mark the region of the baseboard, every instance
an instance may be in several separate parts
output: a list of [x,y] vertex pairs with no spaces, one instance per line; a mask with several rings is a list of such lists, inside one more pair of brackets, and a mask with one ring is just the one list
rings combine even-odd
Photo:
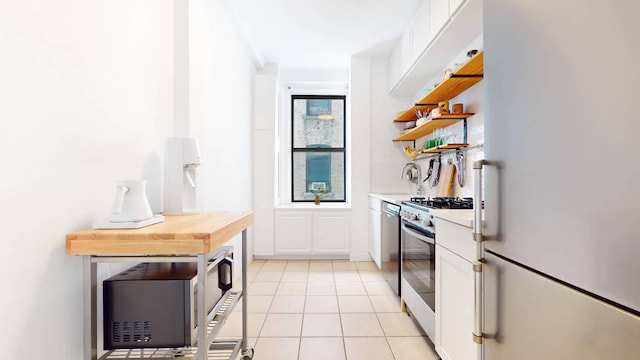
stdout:
[[345,260],[350,259],[349,255],[254,255],[254,260]]
[[349,256],[350,261],[373,261],[370,256],[369,253],[354,253]]

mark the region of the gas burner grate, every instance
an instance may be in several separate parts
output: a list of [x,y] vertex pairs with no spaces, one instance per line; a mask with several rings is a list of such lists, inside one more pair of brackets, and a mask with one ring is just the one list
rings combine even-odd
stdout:
[[436,197],[430,198],[418,197],[414,197],[410,199],[410,203],[423,206],[430,208],[443,209],[473,209],[473,198],[467,197],[463,198],[457,197]]
[[432,208],[453,209],[473,209],[473,198],[465,198],[443,197],[434,197],[434,198],[427,200],[427,206]]

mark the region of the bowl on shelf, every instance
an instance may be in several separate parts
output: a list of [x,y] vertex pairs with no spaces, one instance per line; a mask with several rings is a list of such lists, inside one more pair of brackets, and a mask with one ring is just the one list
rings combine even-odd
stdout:
[[411,129],[416,127],[416,121],[410,121],[405,123],[405,130]]

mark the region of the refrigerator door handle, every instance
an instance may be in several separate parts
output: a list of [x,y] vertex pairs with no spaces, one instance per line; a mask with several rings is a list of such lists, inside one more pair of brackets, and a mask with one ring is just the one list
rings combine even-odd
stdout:
[[473,341],[478,344],[482,344],[484,335],[482,326],[483,322],[483,278],[482,274],[483,268],[483,258],[484,246],[482,209],[483,211],[482,190],[482,168],[489,163],[485,160],[480,160],[473,163],[474,175],[474,211],[473,234],[473,238],[476,243],[476,260],[473,264],[474,278],[474,322]]
[[482,278],[483,264],[481,260],[477,260],[472,264],[474,273],[474,324],[473,341],[478,344],[482,345],[484,336],[482,326],[483,317],[482,319],[483,309],[483,299],[482,295],[483,291],[483,280]]
[[[473,163],[475,185],[474,190],[474,219],[473,228],[474,240],[480,243],[484,240],[482,230],[482,220],[483,215],[482,212],[483,208],[482,189],[482,171],[484,166],[489,164],[486,160],[478,160]],[[480,257],[480,259],[483,253],[479,253]]]

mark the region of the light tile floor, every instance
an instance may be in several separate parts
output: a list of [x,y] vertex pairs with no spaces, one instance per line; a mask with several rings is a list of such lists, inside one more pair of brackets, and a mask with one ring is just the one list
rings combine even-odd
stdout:
[[[434,360],[439,359],[432,346],[407,314],[402,312],[399,298],[394,295],[374,262],[352,262],[345,260],[254,260],[248,268],[247,279],[249,291],[248,302],[248,328],[249,342],[255,349],[254,360],[373,360]],[[239,303],[232,315],[219,333],[218,338],[237,338],[242,336],[241,318],[241,307]]]

